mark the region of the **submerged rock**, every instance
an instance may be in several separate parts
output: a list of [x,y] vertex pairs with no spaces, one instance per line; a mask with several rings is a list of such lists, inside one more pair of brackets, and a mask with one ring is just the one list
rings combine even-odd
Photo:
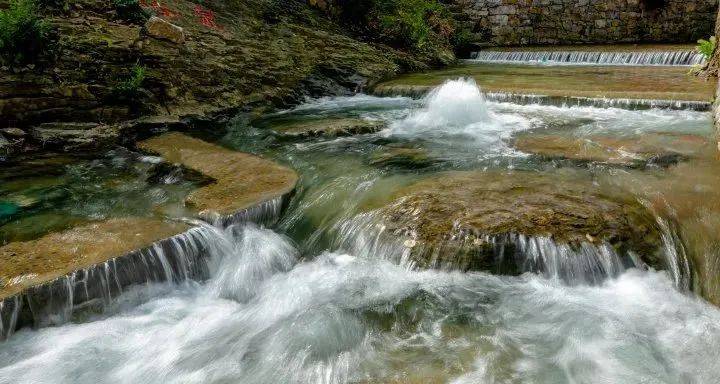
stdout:
[[227,216],[255,207],[264,202],[283,198],[294,190],[298,177],[293,170],[271,161],[249,154],[234,151],[178,133],[172,132],[139,143],[139,148],[161,155],[167,161],[179,164],[212,178],[214,182],[191,193],[186,199],[186,203],[199,210],[202,216],[207,217],[217,214]]
[[383,167],[394,167],[406,169],[418,169],[425,168],[432,165],[434,162],[425,150],[417,148],[389,148],[388,149],[373,155],[370,161],[372,165]]
[[[589,180],[577,180],[567,175],[550,175],[526,172],[451,172],[408,186],[399,192],[397,200],[380,211],[387,230],[397,235],[409,236],[414,257],[421,266],[448,266],[466,269],[497,270],[499,261],[496,246],[513,246],[516,240],[530,237],[543,238],[555,244],[578,250],[587,245],[610,245],[614,252],[621,255],[633,252],[641,256],[648,264],[657,265],[659,260],[656,254],[661,241],[652,215],[631,196],[625,196],[610,190],[602,190]],[[519,266],[509,266],[516,271]]]
[[386,127],[386,123],[382,121],[369,120],[353,118],[340,118],[338,119],[329,119],[306,121],[292,122],[274,126],[273,130],[284,135],[304,137],[328,136],[330,137],[372,133],[378,132]]
[[645,133],[636,137],[626,137],[595,135],[579,137],[566,134],[542,133],[527,132],[519,135],[513,139],[513,146],[520,151],[546,157],[629,166],[642,166],[651,165],[663,167],[674,165],[683,160],[696,155],[707,148],[710,144],[706,138],[700,136],[688,134]]

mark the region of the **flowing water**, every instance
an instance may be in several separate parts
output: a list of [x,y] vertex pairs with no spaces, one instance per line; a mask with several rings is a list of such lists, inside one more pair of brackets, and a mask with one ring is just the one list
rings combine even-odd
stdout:
[[[204,226],[198,241],[208,249],[207,279],[150,284],[129,289],[99,312],[84,313],[61,326],[21,330],[0,346],[0,383],[641,383],[713,383],[720,374],[720,311],[688,290],[702,291],[689,267],[717,248],[712,219],[718,212],[716,152],[709,113],[694,110],[597,108],[592,106],[559,106],[488,101],[472,80],[456,80],[443,84],[422,100],[399,97],[382,98],[364,95],[312,100],[296,108],[253,120],[241,117],[228,124],[224,137],[206,137],[235,149],[254,152],[290,165],[302,175],[298,190],[279,222],[268,228],[248,222],[223,228]],[[637,260],[627,261],[601,245],[586,244],[577,250],[542,237],[511,236],[525,262],[524,274],[504,276],[442,268],[418,269],[409,256],[407,242],[386,237],[376,210],[389,204],[399,190],[413,183],[437,179],[440,172],[461,170],[510,176],[515,172],[532,172],[541,176],[595,187],[608,193],[622,191],[633,195],[655,213],[662,234],[668,272],[649,269]],[[602,142],[608,138],[623,142],[622,162],[577,159],[569,162],[521,151],[514,144],[515,139],[538,135]],[[350,117],[385,121],[388,127],[378,133],[341,137],[289,137],[273,131],[274,126]],[[632,142],[682,154],[678,165],[641,164]]]
[[166,216],[183,217],[189,213],[182,205],[183,197],[196,186],[199,180],[186,177],[181,169],[168,169],[158,164],[161,159],[150,156],[145,156],[122,149],[108,151],[104,157],[94,159],[66,156],[51,156],[5,165],[0,170],[0,245],[13,241],[25,241],[39,237],[49,232],[57,231],[87,222],[127,216]]
[[635,66],[640,65],[663,66],[688,66],[704,64],[705,60],[703,55],[694,50],[676,51],[648,51],[626,52],[578,51],[499,51],[487,50],[472,53],[469,62],[482,63],[515,63],[556,65],[560,64],[581,65],[622,65]]

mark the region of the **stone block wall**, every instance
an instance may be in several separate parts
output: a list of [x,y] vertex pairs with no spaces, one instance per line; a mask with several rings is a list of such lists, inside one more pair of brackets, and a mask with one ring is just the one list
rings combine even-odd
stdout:
[[543,45],[556,44],[662,42],[693,42],[699,38],[707,37],[713,34],[718,5],[716,0],[496,0],[445,0],[458,21],[472,32],[475,42],[479,45]]

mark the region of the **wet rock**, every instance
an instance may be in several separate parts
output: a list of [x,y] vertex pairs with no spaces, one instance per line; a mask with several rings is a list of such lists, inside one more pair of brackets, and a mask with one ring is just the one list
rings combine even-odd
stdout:
[[706,138],[699,136],[687,134],[645,133],[636,137],[628,137],[595,135],[579,137],[560,133],[539,133],[529,132],[518,135],[513,141],[513,146],[520,151],[550,158],[565,159],[635,167],[650,166],[668,167],[690,158],[707,149],[710,144]]
[[112,144],[116,142],[119,136],[119,130],[115,127],[94,123],[45,123],[31,130],[32,138],[46,147],[56,148],[67,151],[82,149],[83,150],[92,150],[101,148]]
[[37,240],[22,242],[13,242],[0,247],[0,280],[6,282],[0,289],[0,299],[18,293],[27,288],[50,281],[73,271],[85,268],[151,245],[155,242],[186,231],[189,227],[185,224],[145,218],[123,218],[94,223],[47,235]]
[[166,40],[178,44],[183,44],[185,41],[185,33],[183,28],[168,22],[156,16],[152,16],[144,25],[148,35],[158,39]]
[[140,142],[137,146],[143,150],[159,154],[167,161],[180,164],[213,179],[214,182],[191,193],[186,199],[186,203],[200,211],[201,216],[211,218],[215,215],[228,216],[253,207],[265,202],[284,197],[294,190],[298,177],[294,171],[277,163],[249,154],[229,150],[213,144],[178,133],[172,132]]
[[329,119],[295,122],[287,123],[273,127],[276,132],[289,136],[306,137],[327,136],[331,137],[340,136],[346,136],[358,134],[365,134],[378,132],[386,127],[386,123],[382,121],[367,120],[352,118],[344,118],[340,119]]
[[22,138],[26,136],[26,133],[22,130],[18,128],[2,128],[4,129],[0,129],[0,134],[1,134],[9,138],[13,138],[17,139]]
[[497,264],[495,244],[490,240],[515,235],[547,238],[558,244],[564,244],[578,249],[585,244],[610,244],[618,254],[637,253],[649,264],[658,265],[660,261],[656,253],[659,248],[660,238],[653,216],[630,195],[625,195],[611,189],[603,190],[593,185],[592,180],[578,179],[576,174],[543,174],[527,172],[453,172],[440,175],[407,187],[399,192],[394,203],[380,210],[386,228],[393,234],[410,237],[415,258],[421,266],[449,265],[468,269],[495,270]]
[[436,163],[429,156],[425,150],[416,148],[388,148],[388,149],[373,155],[370,162],[373,165],[381,167],[394,167],[406,169],[419,169],[428,167]]

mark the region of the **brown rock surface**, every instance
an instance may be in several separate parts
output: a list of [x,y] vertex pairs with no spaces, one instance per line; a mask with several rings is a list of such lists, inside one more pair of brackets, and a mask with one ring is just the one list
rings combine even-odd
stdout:
[[[398,191],[396,201],[380,211],[388,230],[393,233],[412,236],[424,248],[432,248],[456,241],[475,244],[480,251],[478,257],[490,257],[481,250],[483,236],[499,236],[509,234],[550,237],[558,243],[577,245],[586,242],[606,242],[621,250],[634,250],[652,264],[660,239],[651,214],[630,195],[624,195],[616,191],[599,189],[589,180],[575,179],[574,175],[521,172],[450,172],[415,184]],[[473,264],[483,264],[482,260]],[[422,264],[428,260],[419,260]]]
[[153,37],[170,41],[176,44],[183,44],[185,41],[185,34],[183,28],[177,26],[156,16],[153,16],[146,22],[145,27],[148,34]]
[[310,137],[319,136],[345,136],[357,134],[375,133],[383,129],[386,125],[383,121],[378,121],[350,118],[341,118],[339,119],[328,119],[307,121],[295,122],[284,124],[273,127],[276,132],[292,136],[306,136]]
[[187,203],[200,211],[202,216],[212,212],[222,215],[230,215],[272,199],[281,197],[293,191],[298,179],[297,174],[291,169],[254,155],[234,151],[181,134],[173,132],[149,139],[138,144],[139,148],[162,155],[167,161],[180,164],[214,179],[214,183],[192,192],[187,199]]
[[189,228],[186,224],[147,218],[120,218],[76,227],[62,232],[52,233],[36,240],[24,242],[12,242],[0,248],[0,299],[18,293],[27,288],[50,281],[74,271],[92,266],[149,246],[158,241],[183,232]]

